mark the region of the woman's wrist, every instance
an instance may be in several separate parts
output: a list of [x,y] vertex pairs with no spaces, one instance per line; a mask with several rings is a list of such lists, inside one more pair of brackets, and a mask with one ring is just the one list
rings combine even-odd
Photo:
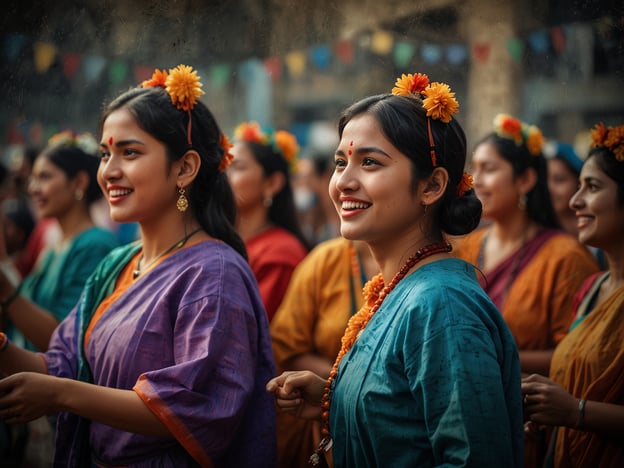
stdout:
[[10,341],[6,334],[4,332],[0,332],[0,353],[4,352],[7,348],[9,344]]
[[19,292],[19,287],[14,287],[12,292],[7,296],[1,299],[0,300],[0,312],[5,312],[6,310],[10,305],[18,296],[20,291]]
[[586,400],[582,399],[579,400],[578,409],[578,413],[576,423],[574,428],[577,430],[583,430],[584,424],[585,414]]

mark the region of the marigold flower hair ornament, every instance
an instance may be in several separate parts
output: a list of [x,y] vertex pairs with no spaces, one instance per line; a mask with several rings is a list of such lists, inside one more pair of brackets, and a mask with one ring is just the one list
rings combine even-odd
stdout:
[[69,130],[65,130],[51,136],[48,141],[48,146],[52,147],[57,146],[75,147],[90,155],[95,156],[97,153],[99,145],[93,135],[89,133],[83,133],[79,134]]
[[594,127],[591,132],[592,142],[591,147],[604,147],[612,152],[617,161],[624,162],[624,124],[616,127],[607,127],[601,122]]
[[267,146],[272,146],[275,151],[282,156],[288,164],[291,171],[296,167],[297,157],[300,148],[294,135],[287,131],[283,130],[279,130],[274,132],[270,130],[263,130],[256,121],[240,123],[234,130],[234,139],[236,140],[254,143]]
[[[428,135],[429,139],[431,160],[434,167],[437,167],[437,159],[435,151],[435,143],[431,129],[430,118],[448,123],[452,120],[452,115],[459,111],[459,104],[455,98],[455,94],[447,84],[438,82],[430,83],[429,78],[426,74],[417,73],[415,74],[403,74],[396,80],[395,85],[392,89],[392,95],[411,97],[422,101],[423,108],[426,110]],[[473,187],[473,180],[470,174],[464,173],[462,178],[457,187],[457,195],[462,196]]]
[[[192,146],[191,134],[192,126],[192,120],[191,111],[195,106],[200,96],[206,93],[200,88],[203,86],[197,73],[193,68],[182,64],[168,71],[156,69],[151,78],[142,82],[140,87],[161,87],[165,89],[170,96],[172,104],[181,110],[186,111],[189,117],[187,127],[187,138],[189,146]],[[231,145],[225,135],[221,134],[219,142],[223,153],[219,169],[221,173],[228,167],[234,157],[230,152]]]
[[546,141],[539,128],[534,125],[530,125],[519,120],[507,114],[498,114],[494,119],[493,123],[495,132],[499,137],[513,140],[517,146],[524,144],[531,155],[538,156],[542,153],[542,149]]

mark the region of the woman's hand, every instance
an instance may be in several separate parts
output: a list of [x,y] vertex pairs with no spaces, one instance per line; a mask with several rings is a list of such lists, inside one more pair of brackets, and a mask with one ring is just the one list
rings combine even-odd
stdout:
[[321,400],[326,382],[326,380],[309,371],[291,371],[283,373],[279,376],[272,379],[266,384],[266,391],[274,394],[277,407],[283,411],[288,412],[292,412],[296,416],[305,419],[321,419]]
[[60,409],[55,407],[55,401],[56,377],[34,372],[21,372],[0,380],[0,418],[9,424],[27,422],[58,411]]
[[564,426],[574,428],[578,422],[579,404],[579,400],[571,395],[562,387],[544,376],[533,374],[521,380],[521,386],[524,397],[524,407],[525,413],[530,421],[537,424],[543,424],[553,426]]

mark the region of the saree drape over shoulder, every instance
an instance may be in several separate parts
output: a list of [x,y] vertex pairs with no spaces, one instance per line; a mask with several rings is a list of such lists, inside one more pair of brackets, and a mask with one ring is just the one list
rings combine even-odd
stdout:
[[[479,279],[484,288],[501,312],[513,335],[520,350],[542,350],[554,348],[567,333],[572,320],[572,308],[573,296],[587,277],[598,271],[598,265],[589,251],[570,235],[554,230],[544,230],[526,244],[526,253],[519,263],[515,272],[513,267],[514,255]],[[455,241],[454,255],[477,266],[482,242],[488,230],[487,226]]]
[[[577,398],[620,405],[624,405],[624,287],[620,287],[616,292],[599,305],[574,328],[557,347],[552,358],[550,377]],[[621,436],[610,438],[603,434],[580,431],[560,426],[557,432],[554,459],[556,468],[581,468],[588,467],[614,468],[624,466],[624,442]]]
[[[61,413],[57,427],[56,466],[78,466],[89,458],[103,466],[154,467],[221,466],[275,466],[275,418],[273,397],[265,392],[264,385],[275,373],[266,314],[259,295],[255,279],[244,259],[226,244],[216,241],[206,241],[179,250],[139,277],[91,324],[91,318],[98,305],[116,289],[116,279],[133,266],[138,246],[132,245],[119,248],[108,256],[87,283],[79,305],[61,324],[54,334],[49,351],[44,355],[50,374],[93,382],[98,385],[135,391],[143,401],[168,428],[173,436],[167,439],[125,432],[94,421],[89,423],[71,414]],[[88,327],[88,340],[83,339]]]

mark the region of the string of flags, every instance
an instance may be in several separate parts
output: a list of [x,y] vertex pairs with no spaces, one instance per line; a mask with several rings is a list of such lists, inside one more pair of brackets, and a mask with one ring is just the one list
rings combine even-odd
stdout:
[[[428,65],[444,64],[461,67],[470,60],[482,64],[487,63],[490,58],[493,44],[489,42],[479,42],[469,45],[462,43],[433,43],[422,40],[414,41],[381,29],[350,39],[343,39],[331,44],[319,44],[304,50],[292,50],[281,56],[271,56],[260,59],[268,76],[275,81],[288,77],[294,79],[303,76],[311,67],[322,72],[331,70],[332,65],[350,66],[354,64],[361,52],[368,52],[380,56],[391,57],[397,69],[404,69],[414,60],[419,60]],[[2,43],[3,59],[12,65],[21,60],[32,60],[37,74],[45,75],[57,61],[62,67],[63,73],[70,80],[81,74],[88,83],[106,78],[113,88],[126,82],[140,82],[150,77],[154,67],[150,65],[132,63],[122,59],[93,54],[83,54],[73,51],[63,50],[52,42],[38,40],[27,35],[18,33],[8,33],[3,36]],[[503,46],[513,61],[521,62],[527,53],[539,55],[559,55],[565,53],[567,45],[567,30],[575,25],[566,25],[533,31],[522,37],[509,37]],[[233,72],[244,67],[245,63],[223,63],[212,64],[203,70],[200,63],[196,66],[203,76],[207,76],[211,85],[218,89],[225,87]],[[596,29],[600,32],[604,25],[598,22]]]

